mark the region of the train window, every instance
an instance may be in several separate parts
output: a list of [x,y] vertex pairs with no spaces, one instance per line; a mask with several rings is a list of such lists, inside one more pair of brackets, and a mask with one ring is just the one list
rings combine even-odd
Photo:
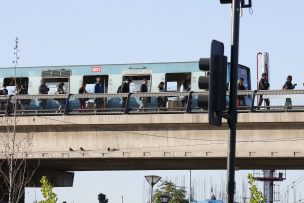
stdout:
[[101,78],[101,83],[103,83],[105,87],[104,89],[106,94],[107,93],[108,87],[108,80],[109,76],[107,75],[90,75],[88,76],[83,76],[83,83],[87,84],[86,85],[86,88],[87,92],[92,93],[94,93],[94,89],[96,81],[96,79],[97,77]]
[[20,77],[16,78],[16,81],[14,77],[10,77],[12,78],[4,78],[3,85],[4,87],[5,85],[8,91],[8,94],[14,94],[15,92],[15,86],[17,83],[17,86],[22,84],[25,85],[25,88],[28,89],[29,78],[27,77]]
[[48,78],[43,78],[43,79],[50,90],[49,90],[48,94],[55,94],[57,92],[57,88],[59,84],[59,83],[63,82],[64,83],[64,87],[63,87],[66,93],[68,94],[69,92],[69,78],[63,77],[55,78],[57,77],[52,77]]
[[190,79],[191,81],[191,74],[190,72],[186,73],[188,72],[184,73],[166,73],[165,78],[166,87],[166,91],[179,91],[182,84],[185,79]]
[[147,84],[148,88],[148,92],[152,91],[151,90],[151,75],[124,75],[123,77],[123,81],[124,81],[127,79],[125,78],[129,78],[133,81],[130,84],[130,92],[140,92],[140,90],[142,83],[143,79],[147,79],[148,83]]

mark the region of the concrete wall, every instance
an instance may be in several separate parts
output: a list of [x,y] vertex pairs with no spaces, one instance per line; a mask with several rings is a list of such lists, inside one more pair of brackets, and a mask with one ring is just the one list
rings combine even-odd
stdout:
[[[79,116],[61,116],[17,117],[17,137],[21,138],[27,135],[33,135],[32,146],[27,149],[26,157],[33,162],[39,159],[42,167],[64,170],[106,170],[139,169],[211,169],[226,168],[228,128],[226,124],[219,128],[212,127],[207,124],[208,118],[206,114],[154,114],[150,115],[121,115]],[[304,113],[296,112],[284,113],[240,113],[238,119],[237,144],[237,168],[283,168],[300,169],[304,168],[304,152],[303,148],[304,140]],[[5,137],[5,129],[2,123],[2,137]]]

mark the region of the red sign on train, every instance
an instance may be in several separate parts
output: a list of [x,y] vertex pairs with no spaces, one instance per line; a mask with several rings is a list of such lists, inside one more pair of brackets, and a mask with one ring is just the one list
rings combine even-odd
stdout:
[[92,68],[92,72],[101,72],[101,66],[93,66]]

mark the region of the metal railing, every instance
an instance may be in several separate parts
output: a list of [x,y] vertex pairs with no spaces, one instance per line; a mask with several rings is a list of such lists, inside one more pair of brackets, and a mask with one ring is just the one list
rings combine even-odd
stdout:
[[[108,114],[135,114],[156,113],[160,114],[169,113],[203,113],[207,112],[208,107],[200,104],[200,97],[208,98],[208,91],[196,92],[189,92],[135,93],[94,94],[66,94],[44,95],[0,95],[0,115],[5,116],[13,115],[14,109],[14,102],[17,101],[17,107],[16,114],[20,116],[25,115],[78,115],[85,114],[89,115]],[[238,91],[238,99],[243,100],[238,107],[238,112],[268,112],[291,111],[304,111],[304,90],[282,90],[252,91]],[[227,92],[227,111],[228,109],[229,100],[228,96],[229,92]],[[267,106],[267,100],[271,103]],[[262,98],[263,102],[259,103]],[[258,105],[264,103],[264,105]]]

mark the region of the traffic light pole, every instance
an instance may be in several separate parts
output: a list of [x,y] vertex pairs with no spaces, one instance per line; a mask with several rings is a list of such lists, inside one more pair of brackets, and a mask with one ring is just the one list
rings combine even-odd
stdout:
[[236,160],[235,156],[236,152],[236,134],[237,112],[237,89],[238,67],[239,43],[239,38],[240,16],[240,6],[241,0],[233,0],[232,3],[233,14],[232,15],[232,35],[231,56],[231,60],[230,83],[230,89],[229,110],[230,118],[228,122],[229,126],[229,136],[227,164],[227,173],[228,177],[227,179],[228,185],[227,191],[228,199],[228,203],[234,203],[235,181],[235,164]]

